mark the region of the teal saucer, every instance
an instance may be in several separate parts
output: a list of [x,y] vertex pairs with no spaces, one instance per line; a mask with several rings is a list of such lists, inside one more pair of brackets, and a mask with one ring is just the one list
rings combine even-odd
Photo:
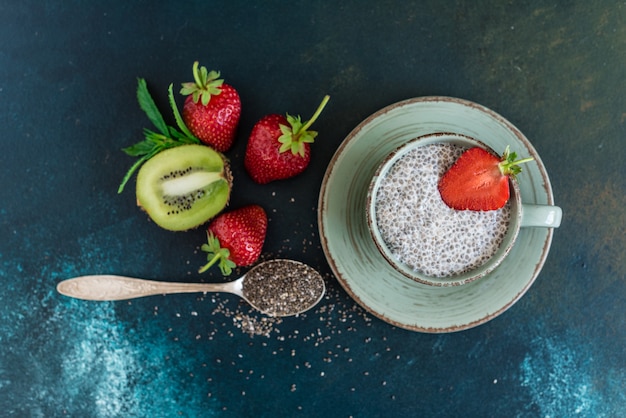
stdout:
[[420,332],[441,333],[465,330],[484,323],[500,315],[522,297],[536,279],[547,257],[552,240],[553,228],[525,228],[520,231],[516,243],[502,264],[489,274],[479,280],[459,286],[447,287],[434,287],[411,280],[393,268],[379,252],[368,230],[366,218],[366,200],[369,183],[381,161],[399,146],[419,136],[437,132],[450,132],[475,137],[500,154],[508,145],[520,155],[533,157],[535,161],[526,165],[518,178],[522,199],[527,204],[554,204],[550,182],[544,166],[537,152],[521,132],[500,115],[480,105],[464,100],[446,97],[423,97],[404,101],[385,107],[362,122],[344,140],[333,157],[325,174],[319,198],[318,215],[321,243],[327,259],[339,283],[356,302],[373,315],[397,327]]

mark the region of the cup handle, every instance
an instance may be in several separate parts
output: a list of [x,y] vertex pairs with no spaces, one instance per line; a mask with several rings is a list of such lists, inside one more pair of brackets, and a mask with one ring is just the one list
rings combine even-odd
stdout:
[[562,215],[562,209],[557,206],[544,205],[522,204],[522,218],[521,227],[545,227],[556,228],[560,226]]

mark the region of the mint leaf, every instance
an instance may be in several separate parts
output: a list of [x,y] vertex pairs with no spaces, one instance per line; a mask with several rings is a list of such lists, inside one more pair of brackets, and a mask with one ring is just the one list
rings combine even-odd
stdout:
[[181,131],[179,131],[174,127],[168,126],[162,116],[148,90],[145,79],[138,78],[137,97],[140,106],[159,132],[153,131],[147,128],[143,130],[145,139],[121,150],[129,156],[139,157],[126,173],[118,189],[118,193],[122,193],[126,184],[132,176],[135,171],[144,163],[158,153],[166,149],[187,144],[199,144],[200,140],[193,135],[186,126],[176,106],[172,91],[172,85],[169,86],[169,99],[177,124]]
[[181,143],[182,144],[200,144],[200,141],[195,137],[190,137],[172,127],[170,127],[170,133],[171,137],[175,139]]
[[146,139],[146,140],[140,142],[128,147],[122,149],[123,152],[130,156],[139,156],[149,154],[153,150],[155,145],[154,141]]
[[173,93],[173,84],[170,84],[168,90],[168,97],[171,109],[172,109],[177,125],[182,132],[190,139],[192,138],[196,140],[196,144],[201,142],[191,133],[186,125],[183,120],[177,107],[175,99]]
[[124,177],[118,189],[118,194],[123,192],[124,188],[126,184],[130,179],[136,170],[146,161],[151,158],[159,152],[161,151],[161,149],[155,148],[150,152],[146,154],[136,161],[127,172]]
[[146,114],[150,120],[159,131],[165,135],[169,134],[168,133],[167,125],[158,109],[147,88],[146,80],[140,77],[138,80],[137,97],[140,107]]

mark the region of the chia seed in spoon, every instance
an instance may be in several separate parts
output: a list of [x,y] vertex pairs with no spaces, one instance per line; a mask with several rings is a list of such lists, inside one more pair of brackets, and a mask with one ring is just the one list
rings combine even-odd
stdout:
[[251,270],[247,273],[243,282],[243,294],[250,303],[265,314],[272,316],[288,316],[295,315],[309,308],[319,300],[325,291],[324,281],[317,271],[305,264],[286,260],[273,260],[264,263]]

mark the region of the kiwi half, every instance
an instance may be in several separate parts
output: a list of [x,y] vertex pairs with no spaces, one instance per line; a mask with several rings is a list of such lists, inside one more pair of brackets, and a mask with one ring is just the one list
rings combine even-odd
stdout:
[[190,144],[164,150],[153,157],[142,166],[137,175],[136,191],[137,203],[150,217],[156,224],[165,229],[175,231],[182,231],[194,228],[204,223],[216,215],[227,205],[232,185],[232,179],[228,165],[223,156],[207,146]]

